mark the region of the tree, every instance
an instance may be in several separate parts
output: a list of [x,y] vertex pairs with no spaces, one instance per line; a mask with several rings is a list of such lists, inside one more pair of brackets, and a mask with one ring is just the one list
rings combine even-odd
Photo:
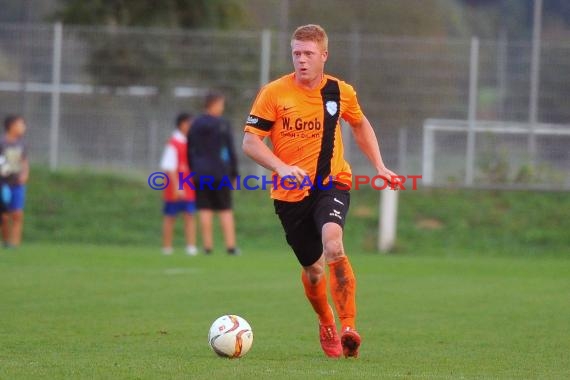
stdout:
[[66,23],[86,25],[154,26],[159,27],[184,28],[220,28],[225,29],[240,25],[243,20],[243,13],[239,2],[235,0],[162,0],[158,2],[154,0],[94,0],[90,1],[78,0],[61,0],[62,8],[56,13],[56,17]]
[[108,33],[101,34],[89,33],[79,33],[88,41],[91,48],[90,57],[87,69],[98,85],[122,86],[138,84],[146,84],[163,85],[168,82],[170,73],[169,65],[176,51],[170,51],[170,47],[153,43],[143,36],[134,35],[120,28],[124,26],[132,27],[137,26],[150,27],[196,29],[202,28],[225,29],[242,26],[244,13],[238,0],[162,0],[158,2],[154,0],[60,0],[61,8],[55,13],[53,18],[66,24],[108,26]]

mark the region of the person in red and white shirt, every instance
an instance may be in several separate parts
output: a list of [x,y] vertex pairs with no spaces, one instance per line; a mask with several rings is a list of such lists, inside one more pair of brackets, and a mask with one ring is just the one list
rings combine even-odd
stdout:
[[163,253],[167,255],[172,254],[173,250],[172,244],[174,227],[177,215],[182,212],[184,220],[184,228],[186,243],[186,253],[191,256],[197,255],[196,240],[196,226],[194,215],[196,211],[195,200],[195,191],[186,184],[181,190],[178,183],[181,174],[183,179],[190,174],[190,170],[187,158],[187,135],[192,123],[192,116],[187,113],[182,113],[176,117],[176,129],[172,134],[165,147],[161,161],[161,168],[167,175],[170,181],[163,193],[164,201],[163,215],[164,213],[163,226]]

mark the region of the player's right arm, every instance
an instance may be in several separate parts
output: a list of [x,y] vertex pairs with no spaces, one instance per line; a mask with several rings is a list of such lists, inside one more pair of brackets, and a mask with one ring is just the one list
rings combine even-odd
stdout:
[[20,184],[25,184],[28,182],[29,176],[29,162],[27,158],[24,158],[22,161],[22,169],[20,174],[18,180]]
[[289,177],[295,177],[300,183],[308,174],[300,167],[288,164],[275,155],[273,151],[263,142],[264,138],[270,136],[272,127],[278,117],[276,97],[272,93],[272,89],[266,86],[258,93],[247,121],[242,147],[245,154],[257,163],[265,168],[275,172],[280,178]]
[[252,158],[255,162],[269,170],[276,172],[278,176],[282,178],[287,177],[295,177],[300,183],[308,175],[302,168],[293,165],[289,165],[285,163],[275,155],[263,141],[264,137],[247,131],[245,131],[242,147],[244,152],[248,157]]

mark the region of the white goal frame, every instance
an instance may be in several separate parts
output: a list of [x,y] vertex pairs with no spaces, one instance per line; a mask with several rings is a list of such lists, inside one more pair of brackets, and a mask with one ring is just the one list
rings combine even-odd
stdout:
[[[434,168],[435,148],[434,135],[436,131],[459,132],[463,132],[469,138],[470,122],[467,120],[439,119],[426,119],[423,126],[422,173],[422,183],[427,186],[434,185]],[[524,135],[534,134],[536,136],[570,136],[570,125],[565,125],[538,123],[531,129],[528,123],[493,121],[475,121],[472,132],[473,139],[480,133]],[[466,162],[472,163],[466,167],[466,171],[473,173],[473,159],[468,157],[468,151],[466,148]]]

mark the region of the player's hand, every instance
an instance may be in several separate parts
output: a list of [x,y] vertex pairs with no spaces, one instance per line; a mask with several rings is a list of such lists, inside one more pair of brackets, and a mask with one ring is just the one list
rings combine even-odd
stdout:
[[306,171],[297,166],[283,165],[284,166],[277,167],[276,170],[277,175],[281,178],[287,177],[289,179],[290,177],[293,182],[292,176],[297,183],[302,183],[304,179],[308,175]]
[[18,183],[22,185],[27,183],[28,179],[28,175],[27,173],[23,173],[19,176],[18,181]]
[[378,171],[377,175],[385,179],[389,184],[389,188],[393,190],[399,190],[399,182],[400,184],[399,176],[394,172],[385,167],[381,167]]
[[184,200],[186,196],[186,192],[185,189],[177,189],[175,195],[178,200]]

